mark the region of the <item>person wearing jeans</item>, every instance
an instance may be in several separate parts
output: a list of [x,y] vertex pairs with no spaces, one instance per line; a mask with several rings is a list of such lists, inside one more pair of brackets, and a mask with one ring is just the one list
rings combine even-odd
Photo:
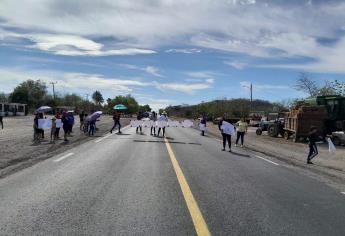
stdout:
[[318,155],[318,150],[316,144],[316,142],[320,140],[321,139],[317,134],[317,128],[313,126],[312,126],[308,135],[309,145],[309,153],[307,159],[307,164],[314,164],[311,161],[314,157]]
[[248,124],[245,122],[243,118],[241,120],[236,123],[237,131],[237,137],[235,145],[236,147],[238,144],[239,139],[241,139],[241,147],[243,147],[244,137],[245,133],[246,133],[248,128]]

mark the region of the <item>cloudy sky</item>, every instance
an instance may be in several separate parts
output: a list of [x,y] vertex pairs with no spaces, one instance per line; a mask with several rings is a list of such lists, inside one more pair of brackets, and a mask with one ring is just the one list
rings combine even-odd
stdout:
[[147,103],[156,108],[172,104],[192,104],[217,98],[249,97],[248,85],[252,82],[254,89],[254,98],[276,101],[306,96],[292,89],[299,72],[303,71],[310,72],[318,82],[336,79],[345,82],[345,1],[309,0],[274,1],[264,0],[145,0],[139,1],[117,0],[72,0],[0,0],[0,91],[8,93],[20,82],[30,78],[57,82],[56,89],[60,94],[74,92],[84,96],[90,94],[96,89],[101,91],[106,99],[121,94],[132,94],[143,104]]

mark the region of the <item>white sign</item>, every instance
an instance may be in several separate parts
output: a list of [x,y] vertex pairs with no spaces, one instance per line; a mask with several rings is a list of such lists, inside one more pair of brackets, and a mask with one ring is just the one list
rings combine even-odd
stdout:
[[62,128],[63,127],[63,123],[62,123],[61,119],[56,119],[56,128]]
[[206,125],[205,124],[201,124],[200,122],[199,127],[199,129],[202,131],[206,131]]
[[52,120],[48,119],[38,119],[38,128],[40,129],[47,130],[52,128]]
[[166,121],[158,121],[157,120],[156,125],[158,128],[162,128],[168,126],[168,122]]
[[182,127],[189,128],[193,126],[194,125],[192,121],[188,120],[185,120],[181,123]]
[[181,126],[180,122],[176,121],[169,120],[168,122],[168,126],[171,127],[180,127]]
[[143,123],[143,127],[149,128],[150,127],[155,126],[155,122],[151,120],[145,120]]
[[223,121],[221,127],[222,132],[229,135],[233,135],[231,136],[235,135],[235,130],[234,126],[230,123],[225,121]]
[[141,126],[143,122],[140,120],[131,120],[130,124],[132,128],[133,127],[137,127]]

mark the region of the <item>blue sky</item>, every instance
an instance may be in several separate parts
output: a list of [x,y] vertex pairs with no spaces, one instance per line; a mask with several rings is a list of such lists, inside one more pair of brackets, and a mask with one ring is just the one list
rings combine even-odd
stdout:
[[300,71],[309,72],[320,84],[325,80],[336,80],[344,81],[345,67],[345,1],[288,1],[222,0],[215,1],[207,0],[168,0],[162,1],[154,0],[132,1],[123,0],[113,1],[108,0],[94,1],[24,0],[20,1],[2,0],[0,4],[0,91],[8,93],[19,83],[29,78],[42,80],[47,82],[56,81],[56,90],[61,94],[74,92],[84,96],[100,89],[105,98],[132,93],[141,104],[149,104],[156,109],[169,105],[184,104],[193,104],[218,98],[249,97],[248,85],[252,82],[254,89],[254,98],[277,101],[307,96],[293,88]]

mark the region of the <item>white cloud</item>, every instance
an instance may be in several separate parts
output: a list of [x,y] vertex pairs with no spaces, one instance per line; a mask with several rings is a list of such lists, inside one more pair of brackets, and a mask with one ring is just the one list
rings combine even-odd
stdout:
[[194,94],[196,91],[203,90],[211,88],[214,81],[212,80],[214,79],[207,79],[203,82],[199,83],[155,83],[156,88],[157,88],[163,91],[167,90],[171,90],[185,93],[190,94]]
[[[344,63],[330,64],[336,60],[328,57],[332,52],[344,50],[344,45],[336,42],[344,32],[345,13],[345,1],[295,1],[287,3],[283,1],[225,0],[210,1],[206,0],[144,1],[136,2],[125,0],[112,1],[104,0],[95,1],[91,0],[78,1],[38,0],[33,4],[31,0],[22,0],[18,8],[18,1],[8,0],[2,0],[0,10],[1,28],[11,29],[12,37],[17,37],[18,32],[26,32],[21,34],[31,40],[35,48],[60,55],[91,56],[149,54],[161,48],[172,48],[170,52],[195,53],[202,48],[209,48],[227,52],[245,54],[253,57],[274,59],[285,58],[307,57],[316,60],[325,71],[332,72],[343,71]],[[334,44],[326,46],[321,39],[335,40]],[[319,54],[320,48],[328,49],[323,51]],[[8,40],[9,34],[7,38],[0,36],[3,40]]]
[[105,50],[103,44],[94,41],[80,36],[70,35],[39,34],[21,34],[8,32],[4,31],[0,32],[0,39],[4,40],[7,38],[18,38],[31,40],[30,41],[34,44],[26,46],[29,48],[33,48],[45,51],[51,52],[57,55],[74,56],[99,56],[122,55],[152,54],[157,52],[148,49],[132,48],[127,48],[111,49]]
[[186,48],[182,49],[169,49],[164,52],[171,53],[179,53],[190,54],[201,53],[202,51],[201,49],[191,48]]
[[209,71],[193,71],[191,72],[187,72],[186,75],[190,77],[197,78],[205,79],[212,78],[216,75],[216,73]]
[[245,68],[248,64],[243,62],[237,61],[224,61],[224,64],[234,67],[236,69],[241,70]]
[[[274,91],[279,90],[280,93],[281,91],[282,90],[289,90],[292,88],[288,86],[279,85],[265,84],[252,84],[253,92],[261,92]],[[251,82],[245,81],[241,81],[240,84],[241,88],[245,91],[250,91],[250,88]]]
[[164,77],[161,73],[160,75],[159,69],[156,67],[152,66],[140,67],[135,65],[127,64],[116,64],[118,65],[125,68],[135,70],[143,71],[149,74],[159,77]]

